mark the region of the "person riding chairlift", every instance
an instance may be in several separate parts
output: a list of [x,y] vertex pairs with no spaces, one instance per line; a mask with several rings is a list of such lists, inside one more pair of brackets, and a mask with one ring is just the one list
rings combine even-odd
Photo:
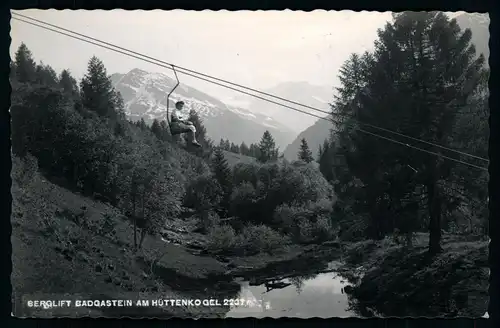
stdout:
[[175,108],[172,112],[171,117],[171,126],[172,134],[178,134],[187,133],[191,135],[191,143],[197,147],[201,147],[201,146],[196,139],[196,129],[193,123],[189,121],[184,119],[184,113],[182,112],[184,105],[184,101],[179,101],[175,103]]

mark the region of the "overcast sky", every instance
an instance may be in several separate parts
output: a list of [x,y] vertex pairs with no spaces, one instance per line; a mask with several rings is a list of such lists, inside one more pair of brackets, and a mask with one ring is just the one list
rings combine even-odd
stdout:
[[[34,10],[14,11],[35,18],[184,67],[259,89],[267,88],[286,81],[308,81],[309,83],[331,87],[337,82],[338,69],[352,52],[360,52],[372,48],[377,28],[381,28],[391,17],[391,13],[316,10],[312,12],[286,11],[241,11],[237,12],[221,11],[130,11],[120,10],[106,11]],[[84,74],[87,62],[92,55],[97,55],[104,63],[109,73],[125,73],[136,67],[151,71],[170,73],[167,69],[160,67],[20,22],[11,20],[12,55],[23,41],[33,53],[37,62],[41,60],[58,71],[68,67],[78,79]],[[235,94],[231,91],[186,77],[180,76],[183,82],[204,91],[223,98]]]

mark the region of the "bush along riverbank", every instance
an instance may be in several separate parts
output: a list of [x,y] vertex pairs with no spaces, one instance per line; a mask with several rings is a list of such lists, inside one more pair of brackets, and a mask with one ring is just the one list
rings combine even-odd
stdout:
[[411,246],[404,246],[388,238],[381,241],[364,241],[345,245],[344,265],[339,271],[356,285],[348,291],[356,300],[359,313],[377,313],[383,316],[423,316],[427,317],[442,316],[457,317],[455,316],[480,317],[487,312],[489,279],[488,258],[488,240],[452,235],[443,235],[443,251],[432,258],[427,252],[428,234],[417,234]]

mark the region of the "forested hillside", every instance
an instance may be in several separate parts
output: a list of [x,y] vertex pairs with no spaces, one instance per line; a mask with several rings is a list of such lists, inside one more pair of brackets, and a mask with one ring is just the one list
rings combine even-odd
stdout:
[[[78,84],[67,69],[58,74],[49,66],[36,63],[27,45],[21,44],[11,65],[12,102],[13,208],[13,289],[20,294],[71,292],[89,295],[99,293],[112,297],[127,291],[169,292],[171,296],[194,292],[172,287],[172,276],[160,270],[172,270],[179,279],[204,279],[213,274],[222,275],[227,268],[224,263],[196,255],[200,248],[213,255],[243,256],[279,252],[294,244],[321,242],[335,236],[329,218],[332,208],[332,189],[318,170],[303,164],[277,163],[278,150],[271,134],[265,131],[254,159],[231,158],[229,163],[222,148],[213,146],[199,116],[193,111],[190,118],[197,128],[197,138],[204,149],[193,148],[180,136],[171,136],[167,123],[154,120],[150,127],[143,120],[132,122],[125,117],[122,98],[114,88],[102,62],[96,56],[89,60],[87,73]],[[185,235],[178,237],[174,231],[184,231]],[[179,237],[184,246],[177,246]],[[27,267],[41,268],[34,271]]]

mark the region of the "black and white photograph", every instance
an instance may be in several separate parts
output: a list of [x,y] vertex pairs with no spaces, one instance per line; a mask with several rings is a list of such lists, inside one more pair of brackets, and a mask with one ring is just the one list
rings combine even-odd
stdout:
[[84,317],[181,318],[370,318],[375,317],[488,318],[489,284],[489,154],[489,14],[458,12],[295,11],[81,10],[11,10],[10,48],[12,193],[12,316],[26,318]]

